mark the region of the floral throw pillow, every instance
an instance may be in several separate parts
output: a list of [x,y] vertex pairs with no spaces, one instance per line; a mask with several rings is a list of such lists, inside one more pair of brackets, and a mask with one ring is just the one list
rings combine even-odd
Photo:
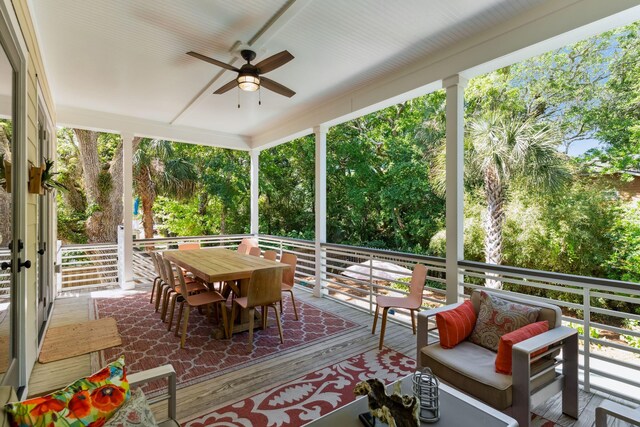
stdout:
[[120,358],[91,376],[80,379],[63,389],[42,397],[6,404],[5,409],[11,418],[13,427],[24,426],[42,426],[63,425],[67,427],[101,427],[129,397],[130,393],[124,363],[124,356]]
[[539,314],[539,309],[520,304],[496,297],[481,290],[480,301],[480,306],[474,330],[469,337],[469,341],[493,351],[497,352],[500,340],[503,335],[518,329],[536,321]]
[[104,427],[133,427],[131,426],[149,427],[157,425],[154,416],[142,390],[139,388],[132,392],[131,397],[114,415],[105,425]]

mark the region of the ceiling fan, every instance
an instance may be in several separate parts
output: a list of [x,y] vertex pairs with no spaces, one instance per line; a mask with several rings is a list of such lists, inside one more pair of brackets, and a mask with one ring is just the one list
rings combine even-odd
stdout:
[[242,65],[239,69],[226,63],[200,54],[192,51],[186,53],[189,55],[231,71],[239,73],[235,79],[227,83],[214,92],[214,94],[222,94],[232,89],[236,86],[245,91],[255,91],[262,87],[287,97],[292,97],[296,92],[272,80],[262,76],[262,75],[274,70],[285,64],[294,58],[288,51],[284,50],[265,59],[254,65],[250,62],[255,59],[256,55],[254,51],[247,49],[242,49],[239,54],[248,62]]

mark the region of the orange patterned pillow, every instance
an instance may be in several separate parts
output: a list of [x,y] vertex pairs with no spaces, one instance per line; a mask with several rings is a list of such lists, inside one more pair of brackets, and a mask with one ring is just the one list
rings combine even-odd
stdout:
[[[502,336],[500,340],[495,364],[496,372],[511,375],[512,373],[512,349],[513,345],[532,337],[548,331],[549,329],[549,324],[546,320],[527,325],[523,327]],[[532,353],[532,357],[545,352],[548,348],[544,348]]]
[[438,329],[440,340],[440,344],[442,348],[449,349],[454,347],[458,344],[466,339],[470,335],[474,328],[476,320],[476,316],[475,311],[471,302],[467,300],[457,308],[441,312],[436,314],[436,324]]
[[60,425],[67,427],[95,427],[102,426],[129,397],[130,393],[124,363],[123,356],[91,376],[80,379],[63,389],[42,397],[6,404],[5,409],[10,415],[12,420],[11,425],[15,427]]

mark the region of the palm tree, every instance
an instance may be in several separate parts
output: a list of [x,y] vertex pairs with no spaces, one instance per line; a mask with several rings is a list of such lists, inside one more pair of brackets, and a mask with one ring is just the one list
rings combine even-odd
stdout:
[[[522,119],[493,112],[469,123],[468,132],[469,145],[465,154],[466,163],[465,172],[469,177],[482,180],[487,206],[486,216],[484,220],[485,237],[484,242],[485,262],[489,264],[502,264],[502,254],[503,230],[505,218],[504,206],[510,184],[516,181],[524,187],[536,192],[559,191],[571,176],[565,158],[558,152],[557,147],[559,142],[555,132],[550,127],[538,125],[532,118]],[[499,288],[502,282],[487,279],[486,287]]]
[[[484,241],[485,262],[489,264],[502,264],[503,229],[505,221],[504,207],[510,187],[515,184],[532,192],[554,192],[561,189],[571,176],[566,157],[557,150],[559,139],[556,132],[547,125],[541,125],[532,118],[524,118],[501,112],[491,112],[468,121],[465,142],[465,184],[474,184],[482,188],[486,201],[487,208],[484,223],[485,236]],[[440,155],[436,155],[432,171],[436,187],[443,192],[445,183],[444,150],[443,145],[440,149]],[[501,281],[487,279],[485,286],[493,288],[501,288]]]
[[163,140],[151,139],[142,139],[133,157],[134,189],[140,197],[142,204],[142,219],[145,238],[152,238],[154,225],[153,216],[153,206],[158,193],[182,199],[190,197],[194,191],[197,178],[197,174],[193,165],[183,158],[177,157],[171,142]]

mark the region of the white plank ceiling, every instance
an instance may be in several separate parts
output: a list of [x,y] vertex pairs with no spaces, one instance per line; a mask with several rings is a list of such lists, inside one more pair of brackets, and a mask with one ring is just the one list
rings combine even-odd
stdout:
[[[336,98],[345,92],[374,85],[435,52],[510,20],[549,0],[170,0],[32,0],[31,4],[43,53],[47,74],[57,106],[123,115],[162,123],[253,137],[269,127],[270,123],[280,122],[314,105]],[[191,50],[227,62],[235,58],[230,50],[238,40],[246,44],[256,38],[257,61],[286,48],[296,59],[266,76],[298,92],[292,99],[261,90],[262,105],[258,107],[258,94],[232,90],[222,95],[213,95],[213,91],[235,77],[235,74],[186,55]],[[241,109],[236,108],[240,94]]]

